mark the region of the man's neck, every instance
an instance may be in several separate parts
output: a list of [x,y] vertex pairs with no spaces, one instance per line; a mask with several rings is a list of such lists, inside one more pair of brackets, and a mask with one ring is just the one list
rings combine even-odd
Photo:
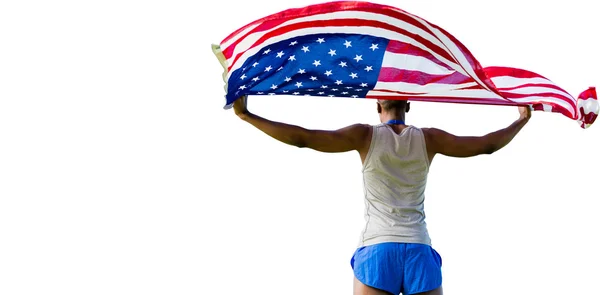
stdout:
[[405,115],[403,114],[387,114],[382,117],[383,118],[383,122],[381,123],[386,123],[392,120],[400,121],[405,122]]

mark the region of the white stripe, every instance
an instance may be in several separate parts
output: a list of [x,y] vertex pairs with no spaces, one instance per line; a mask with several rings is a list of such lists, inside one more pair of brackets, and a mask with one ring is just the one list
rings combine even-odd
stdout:
[[544,104],[545,103],[553,103],[561,106],[565,109],[571,114],[574,114],[574,109],[570,104],[563,100],[549,97],[539,96],[527,96],[529,97],[519,98],[514,98],[510,99],[510,100],[521,103],[525,103],[529,104],[538,103]]
[[542,107],[543,107],[543,111],[546,112],[551,112],[553,108],[551,105],[543,104]]
[[597,100],[593,98],[589,98],[587,99],[580,99],[577,104],[578,106],[578,110],[583,107],[583,114],[579,114],[578,118],[581,118],[583,115],[591,113],[599,114],[600,110],[600,107]]
[[[246,50],[266,34],[277,29],[293,24],[304,22],[324,20],[336,20],[359,19],[379,21],[390,24],[422,37],[435,44],[442,49],[446,47],[442,44],[439,40],[429,33],[406,22],[384,15],[376,13],[357,11],[340,11],[336,12],[326,13],[302,17],[290,20],[268,30],[257,32],[249,35],[235,47],[232,57]],[[221,45],[224,51],[233,43],[233,39],[238,40],[248,31],[244,30],[243,34],[239,34],[231,40]],[[257,27],[258,25],[252,27]]]
[[502,90],[501,92],[513,93],[518,94],[533,94],[548,93],[552,93],[557,94],[563,96],[567,99],[571,100],[575,103],[576,101],[572,96],[565,92],[552,88],[540,86],[529,86],[525,87],[522,87],[509,90]]
[[405,70],[418,71],[434,75],[449,75],[455,72],[450,70],[449,70],[424,57],[390,52],[386,52],[383,59],[382,67],[389,67],[400,68]]
[[460,84],[452,84],[430,83],[423,85],[416,84],[403,82],[377,82],[374,89],[384,89],[392,91],[408,92],[413,93],[427,93],[427,95],[433,95],[434,92],[450,92],[454,90],[477,85],[476,83],[472,82]]
[[497,88],[510,88],[515,87],[526,84],[555,84],[547,79],[542,78],[538,77],[532,78],[521,78],[509,76],[499,76],[491,78],[492,82],[496,85]]
[[[239,60],[235,63],[228,73],[227,78],[229,78],[232,72],[241,67],[244,63],[246,59],[254,55],[266,47],[281,41],[287,40],[294,37],[323,33],[335,33],[358,34],[369,35],[412,44],[430,53],[435,57],[455,70],[467,76],[467,73],[459,65],[444,58],[422,44],[402,34],[383,29],[371,27],[316,27],[297,30],[270,38],[259,46],[254,47],[243,53]],[[230,66],[235,56],[232,56],[227,62]]]

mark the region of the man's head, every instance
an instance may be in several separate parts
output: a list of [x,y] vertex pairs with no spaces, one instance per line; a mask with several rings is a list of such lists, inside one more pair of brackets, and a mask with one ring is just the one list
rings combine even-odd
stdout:
[[377,110],[380,116],[381,122],[386,121],[390,119],[396,118],[400,118],[404,121],[405,113],[409,112],[410,108],[410,103],[406,100],[387,100],[377,99]]

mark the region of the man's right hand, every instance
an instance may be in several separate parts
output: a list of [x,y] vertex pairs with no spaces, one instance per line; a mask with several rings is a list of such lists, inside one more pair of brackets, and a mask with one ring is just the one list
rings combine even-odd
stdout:
[[521,106],[519,107],[520,117],[521,119],[525,119],[527,120],[531,118],[531,106]]

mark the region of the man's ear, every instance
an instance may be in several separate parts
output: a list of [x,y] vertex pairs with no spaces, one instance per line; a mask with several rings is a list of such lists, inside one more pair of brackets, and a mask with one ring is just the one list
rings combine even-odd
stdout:
[[379,102],[377,102],[377,111],[380,115],[382,112],[382,108]]
[[407,102],[406,107],[406,111],[404,112],[408,113],[410,109],[410,102]]

